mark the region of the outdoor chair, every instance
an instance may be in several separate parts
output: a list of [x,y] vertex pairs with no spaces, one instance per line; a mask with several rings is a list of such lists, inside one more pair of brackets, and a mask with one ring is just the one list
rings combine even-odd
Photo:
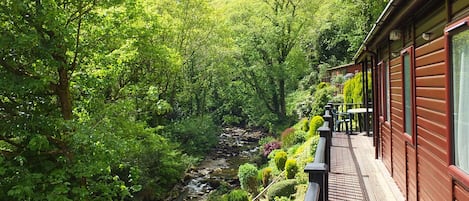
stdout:
[[346,134],[350,134],[351,130],[351,117],[350,113],[344,112],[334,113],[333,111],[334,119],[334,131],[339,132],[341,132],[343,129],[345,124],[345,130]]

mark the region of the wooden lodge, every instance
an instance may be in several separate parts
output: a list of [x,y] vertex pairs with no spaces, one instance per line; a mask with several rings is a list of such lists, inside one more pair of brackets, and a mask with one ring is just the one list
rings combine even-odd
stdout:
[[469,0],[391,0],[368,35],[354,58],[356,63],[362,65],[362,69],[372,72],[373,94],[367,95],[373,98],[373,127],[375,151],[375,157],[381,159],[406,200],[440,201],[445,200],[454,200],[465,201],[469,200]]

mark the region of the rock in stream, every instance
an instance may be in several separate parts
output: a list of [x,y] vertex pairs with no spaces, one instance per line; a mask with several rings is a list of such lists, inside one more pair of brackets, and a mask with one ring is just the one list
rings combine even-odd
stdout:
[[166,200],[190,201],[201,200],[206,200],[210,192],[218,188],[223,181],[233,188],[239,187],[239,182],[237,176],[237,170],[240,165],[248,162],[252,162],[259,154],[258,140],[267,135],[265,132],[234,127],[230,127],[228,128],[224,128],[222,133],[220,134],[218,144],[197,167],[192,168],[186,172],[183,182],[180,184],[174,187],[173,192],[176,196],[171,197]]

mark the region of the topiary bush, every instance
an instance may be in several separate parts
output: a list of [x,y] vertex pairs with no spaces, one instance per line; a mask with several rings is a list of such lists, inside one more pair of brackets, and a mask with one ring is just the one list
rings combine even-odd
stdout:
[[269,184],[271,180],[272,174],[272,168],[268,167],[267,167],[262,170],[262,183],[264,187],[267,187]]
[[310,126],[310,128],[308,132],[309,137],[314,136],[312,135],[316,134],[318,128],[322,126],[324,122],[324,119],[320,116],[315,116],[311,119],[310,124],[309,128]]
[[286,162],[285,166],[286,174],[286,178],[289,179],[293,179],[297,173],[298,172],[298,168],[297,163],[295,159],[288,159]]
[[277,168],[282,171],[284,170],[286,161],[287,159],[287,153],[284,151],[278,151],[275,155],[274,160]]
[[248,192],[247,192],[243,190],[238,189],[236,190],[231,191],[227,197],[227,201],[249,201],[249,197]]
[[292,179],[287,179],[289,180],[284,180],[272,185],[267,192],[267,197],[269,201],[274,201],[275,199],[275,197],[281,197],[283,196],[288,197],[293,194],[296,193],[295,187],[297,183],[296,180]]
[[241,165],[238,170],[238,176],[241,186],[241,188],[253,194],[256,194],[257,192],[258,181],[257,180],[258,171],[256,166],[252,164],[247,163],[242,165]]
[[281,143],[277,141],[274,141],[270,142],[264,145],[263,149],[263,153],[264,157],[267,157],[273,150],[280,149],[281,147]]

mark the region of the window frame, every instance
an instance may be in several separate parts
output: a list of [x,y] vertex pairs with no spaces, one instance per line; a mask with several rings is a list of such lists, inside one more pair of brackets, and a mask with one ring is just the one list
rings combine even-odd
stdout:
[[451,47],[452,36],[463,31],[469,31],[469,16],[468,16],[447,25],[444,30],[444,35],[446,55],[446,83],[448,87],[446,91],[446,98],[448,102],[446,110],[447,110],[447,124],[449,128],[449,132],[447,136],[448,148],[447,152],[448,153],[448,171],[454,180],[469,189],[469,174],[455,165],[455,141],[454,128],[453,105],[454,101],[453,94],[453,80],[452,57],[451,53],[452,51]]
[[391,98],[390,89],[390,64],[388,60],[384,60],[383,63],[383,93],[384,91],[383,98],[383,104],[385,107],[384,114],[384,118],[385,122],[390,122],[391,114],[391,105],[390,96]]
[[389,63],[387,60],[383,60],[378,63],[378,67],[379,73],[378,71],[379,79],[379,96],[381,100],[380,103],[381,104],[379,112],[380,112],[380,121],[384,123],[386,122],[390,123],[390,104],[388,106],[388,102],[390,103],[390,100],[388,100],[388,96],[390,99],[390,86],[389,77],[390,79],[389,72]]
[[[403,111],[402,133],[405,140],[411,144],[415,146],[416,130],[416,123],[415,90],[415,65],[414,50],[414,46],[412,45],[400,51],[401,67],[402,77],[401,81],[402,85],[402,101],[403,107],[402,111]],[[405,82],[405,75],[406,71],[405,66],[405,55],[407,54],[409,55],[410,65],[409,69],[410,77],[410,115],[411,127],[410,129],[411,133],[406,133],[406,119],[407,121],[406,113],[406,109]]]

